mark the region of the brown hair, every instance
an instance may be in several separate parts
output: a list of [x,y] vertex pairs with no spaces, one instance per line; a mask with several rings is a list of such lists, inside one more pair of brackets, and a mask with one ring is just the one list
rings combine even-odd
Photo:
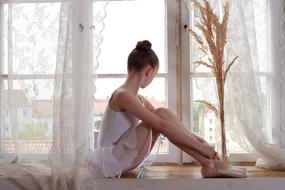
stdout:
[[133,71],[133,70],[137,71],[141,71],[145,66],[149,65],[153,68],[157,67],[159,64],[159,60],[156,54],[151,48],[152,44],[147,40],[143,40],[145,41],[141,41],[137,42],[136,48],[132,50],[128,57],[128,71]]

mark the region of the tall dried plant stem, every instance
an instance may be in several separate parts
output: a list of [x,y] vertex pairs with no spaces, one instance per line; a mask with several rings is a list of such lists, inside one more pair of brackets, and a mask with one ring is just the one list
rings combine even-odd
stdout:
[[222,159],[224,162],[228,162],[227,155],[226,137],[225,130],[225,124],[224,101],[224,92],[225,83],[228,72],[238,57],[234,58],[231,63],[225,66],[224,54],[224,50],[226,42],[227,27],[229,14],[229,5],[227,2],[224,8],[224,13],[222,21],[220,23],[218,16],[214,12],[207,0],[201,0],[204,2],[201,4],[196,0],[192,0],[195,7],[199,10],[200,14],[200,21],[196,22],[196,27],[203,33],[203,38],[191,29],[189,30],[197,42],[200,46],[199,49],[204,53],[209,55],[209,63],[204,61],[197,61],[193,63],[205,66],[211,69],[215,76],[216,87],[218,96],[218,109],[213,106],[213,104],[203,100],[198,101],[206,106],[210,109],[215,112],[220,121],[221,132],[221,136],[222,142],[221,141],[222,151]]

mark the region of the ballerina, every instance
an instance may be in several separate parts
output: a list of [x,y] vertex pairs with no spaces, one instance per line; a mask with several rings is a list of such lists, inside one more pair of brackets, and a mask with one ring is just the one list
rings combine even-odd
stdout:
[[155,109],[153,105],[146,99],[142,96],[138,94],[139,89],[147,87],[152,81],[159,69],[159,61],[157,56],[151,48],[151,43],[146,40],[138,42],[136,46],[130,54],[128,58],[128,76],[125,82],[118,88],[113,93],[110,99],[105,112],[99,134],[99,147],[89,155],[88,160],[92,175],[96,177],[114,177],[126,174],[139,166],[150,152],[160,134],[163,134],[171,142],[186,153],[190,155],[200,163],[201,167],[201,172],[204,177],[245,177],[246,173],[244,170],[228,166],[221,161],[216,151],[206,141],[189,131],[175,115],[171,110],[164,108]]

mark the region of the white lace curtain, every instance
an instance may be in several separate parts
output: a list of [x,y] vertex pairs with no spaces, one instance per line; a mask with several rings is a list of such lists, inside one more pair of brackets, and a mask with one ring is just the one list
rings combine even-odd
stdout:
[[[285,169],[285,140],[285,102],[284,95],[285,91],[284,78],[285,67],[284,66],[284,60],[285,48],[284,50],[285,17],[284,0],[267,1],[240,0],[238,1],[231,1],[227,47],[228,57],[232,58],[237,55],[239,56],[237,63],[232,69],[226,83],[226,100],[227,128],[231,139],[236,142],[247,151],[257,153],[259,158],[256,164],[258,166],[280,169]],[[261,18],[265,23],[267,18],[270,24],[265,28],[262,35],[257,35],[257,27]],[[266,30],[269,30],[268,44],[263,47],[268,48],[263,50],[258,40],[262,41],[265,37]],[[262,14],[258,13],[258,6],[268,7],[270,11]],[[264,66],[268,63],[268,67]]]
[[[11,0],[11,1],[0,2],[1,25],[1,32],[4,38],[0,40],[3,45],[0,70],[1,78],[0,87],[1,107],[1,121],[3,127],[0,134],[1,141],[0,164],[0,175],[11,177],[11,184],[22,189],[66,189],[94,189],[94,184],[86,168],[85,158],[93,145],[92,137],[92,109],[94,104],[93,100],[95,75],[98,64],[97,58],[100,54],[101,33],[104,28],[103,20],[106,15],[104,7],[95,15],[91,14],[95,1],[87,0],[66,0],[58,2],[42,3],[23,3]],[[30,176],[30,182],[26,184],[25,180],[21,180],[24,175]]]
[[[227,63],[237,56],[239,56],[235,64],[230,71],[226,82],[225,103],[225,110],[228,151],[244,151],[255,154],[258,158],[256,165],[263,167],[268,167],[276,169],[284,169],[285,161],[285,152],[284,145],[285,139],[285,112],[284,114],[285,106],[284,95],[285,91],[284,78],[284,57],[285,51],[284,46],[285,20],[285,4],[283,0],[235,0],[230,2],[230,14],[228,26],[228,37],[225,52],[225,58]],[[215,102],[212,88],[215,82],[208,83],[207,81],[195,84],[203,93],[203,98]],[[221,16],[226,0],[211,0],[210,2],[214,9],[215,13]],[[197,60],[200,57],[199,52],[194,51],[194,55]],[[220,149],[220,139],[218,136],[217,141],[218,149]],[[217,133],[220,132],[218,127]]]

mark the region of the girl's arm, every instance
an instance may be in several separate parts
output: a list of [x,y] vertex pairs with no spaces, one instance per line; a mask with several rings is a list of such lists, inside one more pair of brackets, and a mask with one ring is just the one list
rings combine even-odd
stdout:
[[[154,112],[156,109],[148,100],[141,95],[139,95],[140,98],[143,102],[145,106],[145,109],[146,107],[149,111]],[[193,133],[192,133],[197,139],[198,140],[202,143],[208,144],[205,140],[198,136]]]
[[153,112],[157,109],[145,98],[141,95],[139,95],[139,96],[143,102],[145,107],[146,108],[150,111]]
[[132,114],[147,124],[151,124],[151,127],[155,128],[155,129],[160,131],[160,128],[164,125],[166,121],[165,121],[152,112],[156,109],[150,104],[146,103],[144,107],[136,97],[128,92],[124,90],[119,91],[121,92],[117,92],[116,97],[116,103],[121,110],[124,110]]
[[214,150],[208,146],[192,138],[190,138],[189,134],[185,133],[184,129],[178,127],[173,123],[161,118],[143,106],[137,98],[137,96],[133,95],[125,90],[121,91],[117,93],[115,100],[114,100],[120,109],[124,110],[132,114],[142,121],[148,126],[161,133],[166,136],[169,140],[175,144],[183,145],[187,147],[196,149],[206,156],[209,157],[212,155]]
[[208,144],[204,139],[198,136],[193,133],[193,134],[200,142]]

